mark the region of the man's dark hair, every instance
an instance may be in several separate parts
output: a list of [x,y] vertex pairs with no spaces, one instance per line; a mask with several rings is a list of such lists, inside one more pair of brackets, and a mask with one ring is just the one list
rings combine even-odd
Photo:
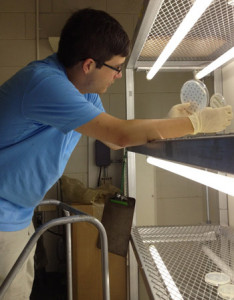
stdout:
[[115,55],[119,55],[123,57],[127,57],[130,50],[130,42],[128,36],[118,21],[105,12],[103,11],[87,8],[75,12],[67,21],[61,33],[58,51],[58,58],[65,67],[72,67],[77,63],[87,58],[93,58],[97,63],[97,67],[100,68],[104,62],[110,60]]

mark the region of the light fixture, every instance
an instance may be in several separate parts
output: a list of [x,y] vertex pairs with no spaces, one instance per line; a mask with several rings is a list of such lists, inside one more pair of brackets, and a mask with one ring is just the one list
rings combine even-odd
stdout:
[[234,0],[228,0],[228,4],[234,6]]
[[210,73],[219,67],[227,62],[233,58],[234,58],[234,47],[233,47],[227,51],[222,55],[214,61],[208,65],[203,69],[196,74],[195,77],[196,79],[200,79],[206,76],[206,75]]
[[155,246],[154,245],[150,245],[149,248],[149,250],[154,261],[161,276],[168,291],[170,295],[171,299],[176,300],[183,300],[183,298],[181,294],[169,272],[162,259]]
[[166,170],[187,178],[194,181],[220,191],[224,193],[229,195],[234,196],[234,178],[214,173],[193,167],[188,166],[181,164],[168,161],[156,158],[151,157],[147,157],[147,162],[153,165]]
[[213,0],[196,0],[191,8],[183,20],[170,40],[167,44],[162,52],[150,70],[147,74],[147,79],[151,80],[172,53],[183,39],[185,36],[197,21],[207,8]]

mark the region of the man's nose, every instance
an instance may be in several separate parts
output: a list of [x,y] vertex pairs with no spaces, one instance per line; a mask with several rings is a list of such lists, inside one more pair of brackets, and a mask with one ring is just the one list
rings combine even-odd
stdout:
[[118,73],[115,75],[115,78],[118,79],[122,78],[122,71]]

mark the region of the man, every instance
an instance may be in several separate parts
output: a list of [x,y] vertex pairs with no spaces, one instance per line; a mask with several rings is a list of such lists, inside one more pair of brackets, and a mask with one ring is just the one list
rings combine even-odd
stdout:
[[[99,95],[105,92],[114,81],[122,77],[121,69],[129,52],[129,40],[124,30],[116,20],[104,12],[90,9],[85,9],[74,13],[65,25],[61,35],[58,52],[44,60],[33,62],[21,70],[0,87],[0,234],[0,253],[1,257],[0,272],[0,282],[3,280],[30,237],[32,229],[30,225],[34,209],[43,198],[45,194],[63,173],[66,164],[81,135],[86,135],[102,141],[113,149],[142,144],[155,139],[178,137],[199,132],[215,132],[223,130],[230,122],[232,118],[231,108],[227,107],[219,109],[208,109],[188,117],[187,108],[182,106],[172,108],[171,114],[178,118],[159,120],[122,120],[105,113]],[[33,253],[8,290],[4,299],[29,299],[33,280]]]

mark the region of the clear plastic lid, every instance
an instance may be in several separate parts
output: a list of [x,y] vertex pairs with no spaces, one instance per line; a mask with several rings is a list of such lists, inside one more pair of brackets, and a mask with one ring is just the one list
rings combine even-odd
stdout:
[[210,105],[212,108],[216,108],[225,106],[226,105],[225,100],[225,99],[221,94],[217,93],[216,93],[212,95],[210,99]]
[[234,285],[232,284],[227,284],[219,286],[218,290],[218,294],[221,298],[229,300],[233,300],[234,298]]
[[226,275],[225,273],[219,272],[210,272],[205,275],[205,282],[211,285],[216,286],[222,285],[226,284],[230,282],[230,276]]

